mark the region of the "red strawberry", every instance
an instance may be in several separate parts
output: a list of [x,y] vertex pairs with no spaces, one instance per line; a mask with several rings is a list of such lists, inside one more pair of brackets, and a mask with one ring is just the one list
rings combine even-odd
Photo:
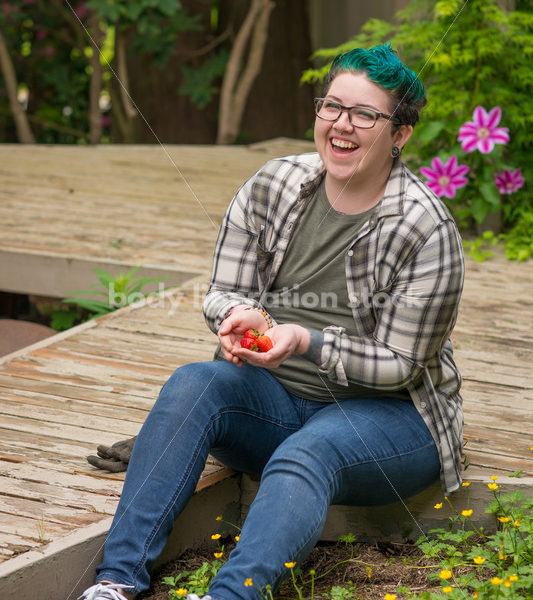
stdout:
[[244,334],[244,338],[249,338],[253,340],[254,340],[260,335],[258,331],[254,329],[247,329]]
[[259,352],[267,352],[274,347],[271,340],[268,336],[264,335],[260,335],[255,341],[255,345],[256,345]]
[[256,340],[249,337],[244,337],[240,340],[240,344],[242,348],[249,349],[247,350],[257,351],[257,346],[255,341]]

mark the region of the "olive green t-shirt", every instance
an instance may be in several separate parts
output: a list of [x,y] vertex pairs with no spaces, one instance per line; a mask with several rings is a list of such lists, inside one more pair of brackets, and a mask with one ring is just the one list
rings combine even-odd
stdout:
[[[376,207],[359,214],[346,214],[336,211],[329,202],[325,192],[324,179],[298,221],[272,288],[262,300],[265,307],[278,323],[296,323],[304,327],[321,331],[325,326],[334,325],[344,327],[348,335],[355,335],[353,315],[349,303],[345,270],[345,257],[357,233],[370,217]],[[384,392],[352,383],[347,388],[327,379],[327,388],[316,364],[298,355],[294,354],[277,368],[269,370],[289,391],[308,399],[331,402],[336,398],[351,398],[361,396],[406,396],[405,392]]]

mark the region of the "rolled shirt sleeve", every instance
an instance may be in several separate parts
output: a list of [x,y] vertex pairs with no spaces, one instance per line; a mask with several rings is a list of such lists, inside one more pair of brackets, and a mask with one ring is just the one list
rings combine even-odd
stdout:
[[448,219],[438,224],[410,260],[404,264],[395,277],[385,296],[380,292],[381,304],[377,303],[373,308],[376,321],[372,335],[360,337],[347,335],[344,329],[332,326],[324,329],[324,340],[320,370],[330,379],[342,385],[347,385],[349,380],[379,389],[398,389],[406,386],[421,375],[425,365],[440,353],[451,332],[456,320],[459,301],[463,285],[464,269],[461,241],[452,220]]

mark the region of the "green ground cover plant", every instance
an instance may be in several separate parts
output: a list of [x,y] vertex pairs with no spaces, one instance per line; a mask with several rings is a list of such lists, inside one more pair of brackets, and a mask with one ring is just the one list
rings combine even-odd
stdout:
[[[448,527],[431,530],[413,544],[403,544],[401,555],[385,558],[383,554],[370,554],[358,544],[355,535],[349,534],[339,538],[333,560],[323,562],[319,547],[302,566],[290,561],[284,565],[291,574],[276,595],[269,587],[257,589],[265,600],[281,600],[296,598],[300,600],[404,600],[492,600],[496,599],[530,600],[533,596],[533,498],[517,491],[505,492],[497,482],[498,476],[493,476],[488,486],[494,496],[483,512],[493,515],[498,524],[496,532],[488,532],[476,525],[473,508],[457,511],[451,498],[445,498],[434,506],[435,511],[447,510],[449,514]],[[188,593],[206,594],[210,583],[227,558],[229,553],[221,542],[221,534],[213,534],[211,539],[217,543],[212,559],[204,559],[199,568],[180,571],[177,575],[162,578],[164,585],[171,588],[166,594],[175,599],[185,598]],[[392,572],[395,585],[383,578],[379,572]],[[242,582],[244,587],[256,587],[251,576]],[[355,572],[346,569],[358,569],[359,577],[354,577]],[[469,488],[471,482],[465,482],[462,486]]]

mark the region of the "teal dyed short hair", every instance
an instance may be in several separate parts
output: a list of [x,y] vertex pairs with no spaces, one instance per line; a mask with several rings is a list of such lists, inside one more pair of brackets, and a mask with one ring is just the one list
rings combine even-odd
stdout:
[[332,82],[337,75],[344,72],[364,72],[369,79],[389,92],[394,102],[394,123],[398,126],[403,124],[415,126],[419,118],[419,112],[426,103],[425,89],[415,73],[403,64],[389,43],[368,49],[358,48],[337,56],[333,62],[325,82],[325,89],[323,95],[326,96]]

